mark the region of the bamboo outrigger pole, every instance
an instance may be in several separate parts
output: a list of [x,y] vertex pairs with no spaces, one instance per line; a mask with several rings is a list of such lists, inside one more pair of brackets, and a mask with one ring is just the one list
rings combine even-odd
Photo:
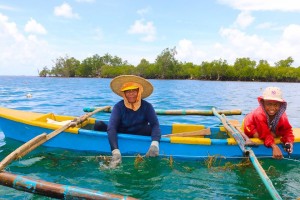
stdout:
[[84,115],[80,117],[76,118],[72,121],[50,133],[49,134],[43,133],[37,136],[24,144],[11,153],[3,159],[0,163],[0,171],[1,171],[10,163],[14,160],[15,160],[22,157],[30,152],[36,148],[54,137],[60,133],[71,127],[73,127],[81,123],[86,120],[91,116],[98,112],[109,109],[111,107],[109,106],[104,106],[106,107],[102,107],[98,108],[92,112]]
[[56,184],[58,183],[46,182],[47,181],[33,179],[25,176],[12,174],[7,172],[0,172],[0,184],[5,186],[32,193],[54,198],[61,199],[75,199],[98,200],[117,200],[115,199],[122,200],[133,200],[136,198],[114,194],[93,190],[66,185]]
[[273,185],[271,180],[269,178],[257,159],[253,151],[249,146],[245,146],[245,141],[243,137],[239,132],[239,131],[234,128],[226,119],[225,115],[224,114],[222,115],[218,114],[218,113],[215,108],[212,108],[214,115],[218,117],[221,121],[223,125],[232,135],[238,144],[241,150],[245,155],[249,157],[254,167],[258,173],[260,177],[273,199],[278,200],[282,200],[281,196],[279,194]]
[[[199,115],[208,116],[212,116],[215,114],[211,111],[213,110],[155,110],[156,114],[159,115]],[[242,113],[243,112],[239,109],[234,109],[232,110],[220,110],[216,111],[220,114],[231,115],[241,115]],[[91,112],[98,108],[96,107],[87,107],[82,109],[85,112]],[[102,111],[105,112],[110,113],[111,111],[111,109],[107,109]]]

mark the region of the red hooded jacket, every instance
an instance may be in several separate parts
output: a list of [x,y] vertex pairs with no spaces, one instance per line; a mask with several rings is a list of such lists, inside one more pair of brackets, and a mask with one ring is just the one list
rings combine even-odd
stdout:
[[[255,133],[258,133],[260,139],[264,140],[264,145],[267,147],[271,147],[275,142],[274,143],[274,138],[269,127],[268,118],[263,106],[262,98],[258,96],[258,99],[260,106],[246,116],[244,120],[244,130],[245,134],[252,138]],[[283,144],[288,143],[293,143],[294,141],[294,137],[292,129],[292,127],[289,122],[287,116],[285,112],[286,106],[286,102],[283,102],[281,108],[279,109],[282,109],[282,114],[279,119],[277,124],[275,124],[275,133],[277,137],[281,137],[281,139],[280,139]]]

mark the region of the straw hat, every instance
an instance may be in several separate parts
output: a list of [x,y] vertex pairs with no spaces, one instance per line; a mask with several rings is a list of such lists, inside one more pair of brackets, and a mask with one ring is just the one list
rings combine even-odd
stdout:
[[280,102],[284,102],[284,99],[282,97],[282,90],[281,92],[280,88],[276,87],[267,87],[264,91],[262,97],[262,99],[267,100],[272,100]]
[[142,99],[147,97],[151,95],[153,91],[153,87],[151,83],[145,79],[141,77],[133,75],[123,75],[115,77],[112,81],[111,80],[110,86],[113,92],[122,97],[122,93],[121,89],[123,85],[124,84],[130,82],[138,83],[138,84],[142,85],[143,89],[143,94],[142,92],[141,97]]

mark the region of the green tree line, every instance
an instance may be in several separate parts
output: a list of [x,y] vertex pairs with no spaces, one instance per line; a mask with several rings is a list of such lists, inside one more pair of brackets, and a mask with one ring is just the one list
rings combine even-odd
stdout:
[[141,76],[150,79],[187,79],[208,80],[231,81],[252,81],[283,82],[300,82],[300,66],[296,67],[292,65],[294,61],[292,57],[276,62],[274,66],[272,66],[265,60],[260,60],[257,64],[257,62],[247,57],[236,59],[233,65],[229,65],[226,60],[219,59],[210,62],[204,61],[199,65],[188,62],[181,62],[176,59],[176,47],[172,48],[166,48],[157,56],[154,63],[151,63],[145,59],[141,59],[140,63],[136,66],[132,65],[116,56],[112,56],[108,53],[103,56],[97,54],[87,58],[81,62],[73,57],[66,56],[57,58],[53,68],[44,67],[39,73],[40,78],[49,76],[58,77],[88,77],[111,78],[115,77],[119,75],[129,74]]

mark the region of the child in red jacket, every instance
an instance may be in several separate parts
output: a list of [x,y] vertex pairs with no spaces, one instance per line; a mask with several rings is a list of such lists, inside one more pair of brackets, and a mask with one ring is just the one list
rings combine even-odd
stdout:
[[289,153],[292,153],[293,149],[294,136],[292,128],[288,120],[288,118],[285,112],[287,105],[286,101],[283,100],[281,90],[277,87],[267,87],[264,92],[262,96],[258,97],[259,107],[246,116],[244,120],[244,131],[247,136],[257,138],[264,140],[264,146],[272,148],[273,158],[278,159],[282,159],[283,157],[282,153],[279,147],[275,144],[274,139],[276,137],[281,137],[281,141],[286,147],[289,145],[290,148],[285,148],[283,149]]

